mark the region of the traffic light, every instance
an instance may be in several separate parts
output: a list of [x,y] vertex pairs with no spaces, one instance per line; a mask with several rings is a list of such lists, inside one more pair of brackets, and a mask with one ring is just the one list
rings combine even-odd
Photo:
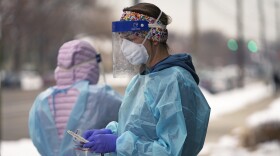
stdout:
[[258,51],[258,47],[256,42],[252,40],[250,40],[247,44],[247,46],[248,50],[252,53],[257,53]]
[[[233,39],[229,39],[227,43],[227,47],[233,52],[237,52],[239,47],[237,40]],[[257,43],[253,40],[249,40],[247,43],[247,48],[249,51],[249,52],[253,53],[257,53],[258,51],[258,47]]]
[[227,46],[231,51],[236,52],[238,49],[238,44],[236,40],[234,39],[230,39],[229,41],[228,39]]

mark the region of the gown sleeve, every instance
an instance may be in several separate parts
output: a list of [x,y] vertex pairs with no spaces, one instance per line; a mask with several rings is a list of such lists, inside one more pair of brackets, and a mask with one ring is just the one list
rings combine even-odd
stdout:
[[109,123],[108,124],[106,127],[106,129],[110,129],[111,130],[113,134],[117,134],[118,124],[118,122],[114,121],[112,121]]

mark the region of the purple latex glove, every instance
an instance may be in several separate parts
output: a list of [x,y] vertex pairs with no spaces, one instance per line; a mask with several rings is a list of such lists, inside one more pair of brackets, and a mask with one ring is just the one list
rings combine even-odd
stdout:
[[95,135],[98,134],[112,134],[112,131],[109,129],[94,129],[92,130],[87,130],[83,133],[82,137],[86,139],[87,140],[91,140],[90,137]]
[[84,144],[83,147],[86,148],[90,148],[90,152],[91,151],[98,153],[106,153],[115,152],[116,150],[116,145],[117,135],[113,134],[98,134],[91,136],[88,140],[89,142]]

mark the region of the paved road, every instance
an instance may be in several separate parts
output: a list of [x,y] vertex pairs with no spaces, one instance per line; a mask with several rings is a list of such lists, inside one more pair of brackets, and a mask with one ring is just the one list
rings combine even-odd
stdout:
[[[23,138],[29,138],[28,129],[28,119],[29,111],[36,97],[42,90],[30,91],[22,91],[18,89],[13,89],[15,90],[2,90],[2,94],[1,119],[1,139],[4,140],[17,140]],[[124,92],[124,88],[122,87],[115,87],[113,88],[123,95]]]
[[16,140],[22,138],[27,138],[29,137],[28,132],[28,114],[34,100],[36,96],[41,91],[25,91],[25,92],[18,90],[2,90],[2,105],[1,109],[2,117],[2,123],[1,127],[2,131],[2,135],[1,135],[3,140]]

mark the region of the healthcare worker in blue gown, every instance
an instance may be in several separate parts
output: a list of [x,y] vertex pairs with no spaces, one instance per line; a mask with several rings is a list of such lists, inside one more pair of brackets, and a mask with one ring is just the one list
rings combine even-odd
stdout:
[[[119,112],[118,122],[113,121],[108,124],[105,129],[99,130],[97,129],[84,131],[83,136],[90,141],[82,146],[89,148],[93,151],[99,153],[109,153],[109,155],[128,156],[196,156],[201,150],[204,144],[207,130],[210,112],[210,108],[199,87],[199,78],[192,63],[191,55],[185,53],[170,55],[168,47],[166,43],[168,36],[166,26],[169,22],[169,17],[156,6],[149,3],[140,3],[124,9],[120,21],[113,22],[112,26],[113,36],[114,71],[116,75],[120,72],[128,70],[131,74],[136,66],[141,66],[139,74],[134,76],[127,87],[125,93]],[[126,59],[132,67],[122,67],[127,64],[124,63]],[[121,60],[122,55],[125,59]],[[120,66],[117,61],[121,62]]]
[[86,153],[86,149],[78,147],[79,142],[73,142],[72,136],[67,133],[67,129],[76,132],[76,130],[84,131],[88,129],[101,128],[105,127],[111,120],[117,120],[119,107],[121,103],[122,97],[108,85],[104,84],[97,84],[100,74],[99,70],[100,56],[92,46],[87,42],[79,40],[73,40],[63,44],[59,50],[57,61],[57,67],[55,70],[55,75],[56,85],[47,89],[38,95],[30,111],[29,118],[29,133],[34,145],[42,156],[76,156],[78,152],[81,154]]

